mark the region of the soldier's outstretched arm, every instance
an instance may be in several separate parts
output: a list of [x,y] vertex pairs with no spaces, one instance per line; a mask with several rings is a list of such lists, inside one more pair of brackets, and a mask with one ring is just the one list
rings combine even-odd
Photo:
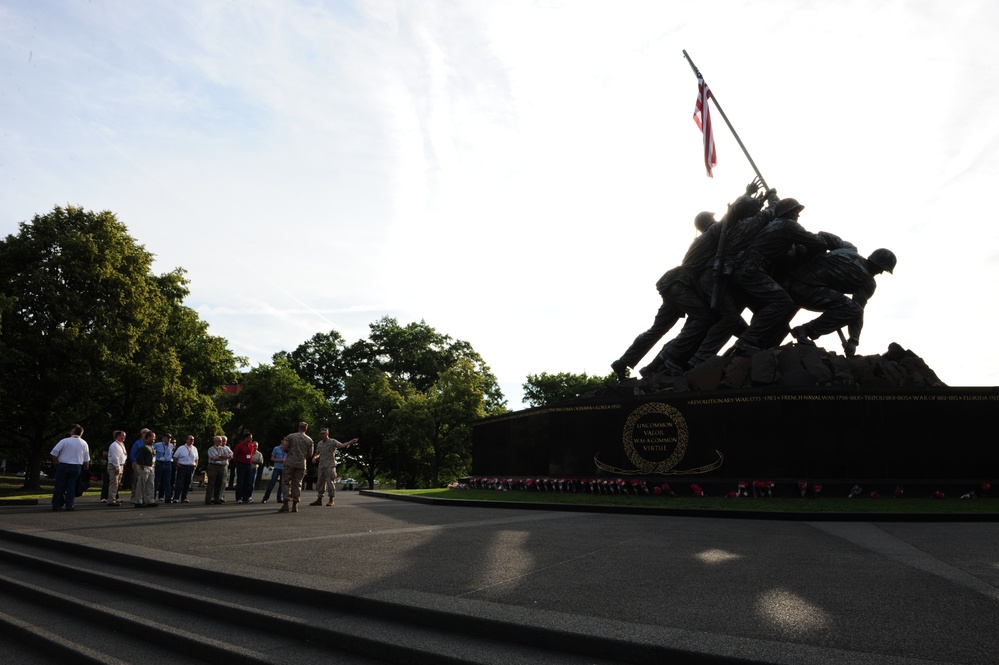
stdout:
[[825,241],[827,249],[831,250],[840,249],[848,249],[857,252],[857,247],[849,241],[842,240],[838,235],[824,231],[820,231],[817,235]]

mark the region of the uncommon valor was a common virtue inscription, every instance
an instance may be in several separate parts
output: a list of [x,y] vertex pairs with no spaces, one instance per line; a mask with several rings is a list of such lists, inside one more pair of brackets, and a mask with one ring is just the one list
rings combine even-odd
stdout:
[[623,449],[633,469],[617,468],[599,461],[599,454],[594,456],[594,464],[600,470],[622,475],[681,475],[706,473],[720,467],[723,462],[723,455],[717,451],[717,460],[696,468],[682,468],[688,445],[688,429],[686,421],[680,411],[668,404],[659,402],[650,402],[633,409],[625,421],[622,436]]

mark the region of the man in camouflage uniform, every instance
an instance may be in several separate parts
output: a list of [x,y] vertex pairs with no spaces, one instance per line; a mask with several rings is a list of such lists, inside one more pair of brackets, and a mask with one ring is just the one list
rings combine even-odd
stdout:
[[290,512],[297,512],[308,459],[313,456],[314,442],[307,434],[308,424],[300,421],[298,431],[287,436],[284,444],[287,456],[284,462],[284,469],[283,473],[284,501],[278,512],[289,512],[289,499],[291,503]]
[[326,506],[334,506],[336,471],[336,451],[357,442],[357,438],[342,443],[329,437],[329,428],[322,428],[320,441],[316,444],[313,462],[317,464],[317,481],[318,499],[309,505],[316,506],[322,506],[324,493],[329,496]]

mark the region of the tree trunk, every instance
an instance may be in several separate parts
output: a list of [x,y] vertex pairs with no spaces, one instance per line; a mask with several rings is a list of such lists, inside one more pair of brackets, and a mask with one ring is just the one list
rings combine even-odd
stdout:
[[27,491],[40,491],[40,475],[42,462],[45,456],[45,441],[39,441],[32,447],[32,451],[28,461],[28,467],[25,474],[25,481],[23,489]]

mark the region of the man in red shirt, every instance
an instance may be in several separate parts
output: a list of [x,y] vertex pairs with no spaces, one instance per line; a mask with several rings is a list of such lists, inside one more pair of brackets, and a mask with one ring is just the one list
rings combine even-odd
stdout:
[[251,433],[245,432],[236,446],[233,455],[236,472],[236,482],[235,491],[237,504],[252,503],[252,487],[254,478],[253,469],[253,456],[256,450],[256,446]]

